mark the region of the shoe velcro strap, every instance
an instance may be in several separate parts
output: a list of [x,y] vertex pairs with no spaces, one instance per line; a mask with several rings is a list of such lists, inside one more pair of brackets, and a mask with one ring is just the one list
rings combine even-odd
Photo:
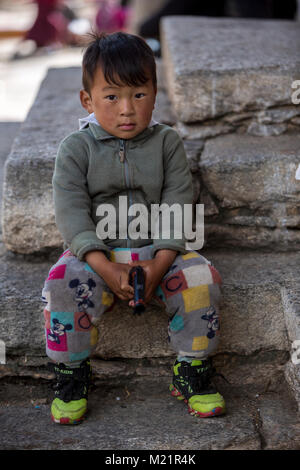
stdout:
[[178,369],[179,374],[186,377],[195,377],[199,376],[199,372],[200,373],[205,372],[209,370],[209,368],[207,365],[202,368],[202,366],[192,366],[191,364],[187,363],[181,363],[180,367]]
[[90,368],[87,363],[85,363],[78,367],[74,368],[69,367],[62,363],[57,364],[53,363],[49,363],[49,369],[53,371],[60,379],[65,379],[67,380],[72,378],[72,379],[80,381],[86,381],[89,377],[90,372]]

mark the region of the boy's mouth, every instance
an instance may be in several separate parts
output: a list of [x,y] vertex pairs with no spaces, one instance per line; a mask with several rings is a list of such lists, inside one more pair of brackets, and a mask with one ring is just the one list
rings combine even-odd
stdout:
[[135,127],[135,123],[125,123],[123,124],[119,124],[121,125],[117,126],[123,130],[131,130]]

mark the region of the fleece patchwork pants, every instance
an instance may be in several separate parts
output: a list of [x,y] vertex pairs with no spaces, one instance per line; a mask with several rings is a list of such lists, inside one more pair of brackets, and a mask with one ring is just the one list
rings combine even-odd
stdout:
[[[51,269],[45,282],[42,294],[42,300],[46,305],[44,310],[46,345],[46,351],[49,358],[57,362],[70,363],[83,360],[92,354],[98,341],[98,332],[97,325],[102,314],[113,307],[117,299],[101,277],[85,262],[80,261],[67,249]],[[207,259],[196,252],[191,251],[184,255],[178,255],[161,281],[156,290],[155,296],[165,308],[169,316],[168,335],[171,346],[178,355],[206,359],[216,348],[218,343],[219,327],[219,308],[221,279],[218,272]],[[112,249],[110,253],[110,260],[114,262],[125,263],[132,259],[141,261],[151,259],[151,245],[140,248],[120,248]],[[142,315],[148,315],[146,310]],[[99,338],[101,342],[101,330]]]

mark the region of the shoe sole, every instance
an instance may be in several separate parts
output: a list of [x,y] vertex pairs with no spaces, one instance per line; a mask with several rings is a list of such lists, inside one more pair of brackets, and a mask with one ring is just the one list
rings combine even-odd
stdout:
[[85,415],[76,420],[72,419],[67,417],[68,418],[61,418],[59,419],[55,418],[51,413],[51,419],[54,423],[66,425],[74,425],[82,423],[82,422],[85,418]]
[[202,413],[194,409],[188,404],[188,401],[171,383],[170,387],[171,395],[181,401],[183,400],[188,406],[188,412],[193,416],[203,418],[217,416],[224,414],[226,412],[225,408],[221,407],[216,407],[210,411],[208,412]]

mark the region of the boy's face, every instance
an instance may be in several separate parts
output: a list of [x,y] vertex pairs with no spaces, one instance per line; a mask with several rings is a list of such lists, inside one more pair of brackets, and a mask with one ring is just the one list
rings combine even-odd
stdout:
[[143,85],[137,87],[127,86],[118,86],[113,84],[109,84],[105,79],[101,68],[98,67],[90,93],[81,89],[80,96],[82,106],[90,113],[94,112],[95,116],[102,128],[110,134],[122,139],[131,139],[147,128],[150,122],[155,103],[156,93],[151,78]]

